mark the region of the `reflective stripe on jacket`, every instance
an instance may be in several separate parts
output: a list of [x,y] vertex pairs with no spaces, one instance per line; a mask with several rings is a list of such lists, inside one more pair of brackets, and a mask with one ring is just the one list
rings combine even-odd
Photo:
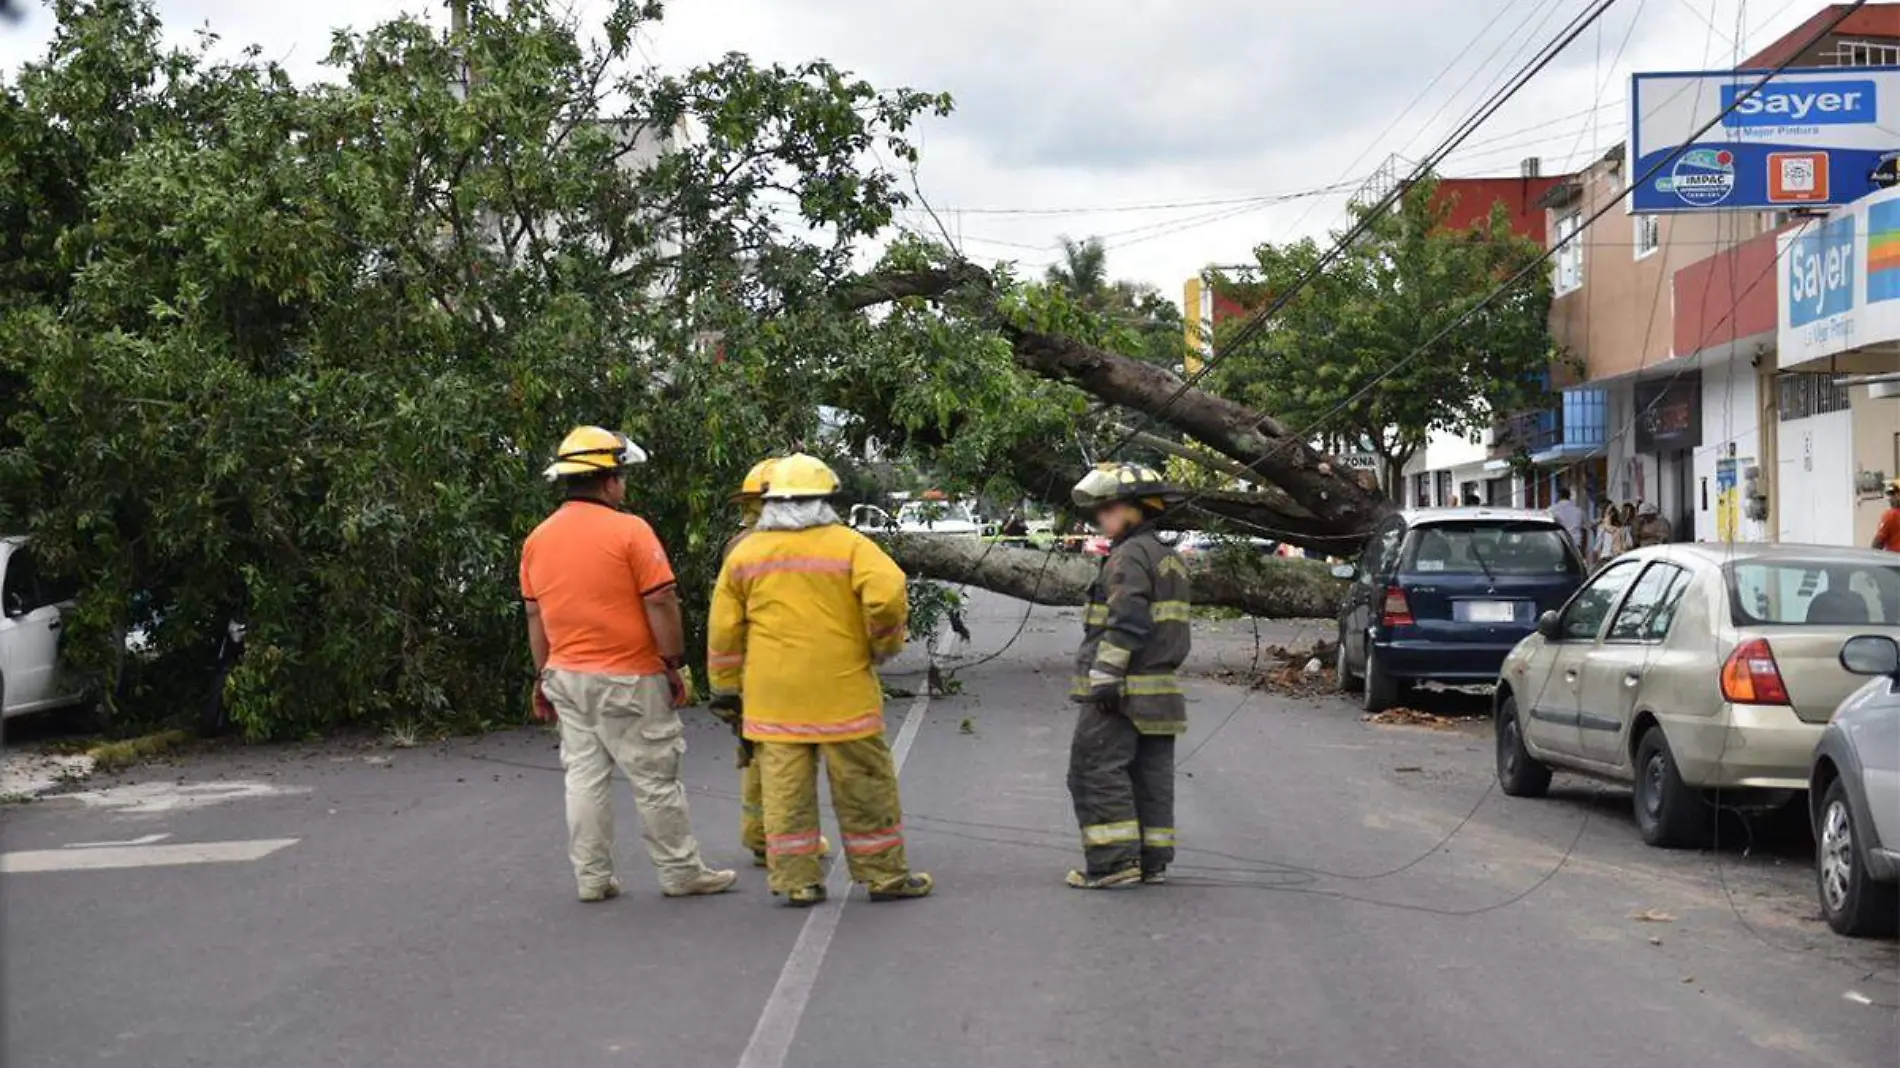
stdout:
[[883,731],[881,682],[872,666],[903,649],[908,615],[904,573],[875,543],[847,527],[835,524],[795,531],[752,531],[732,545],[715,586],[708,639],[708,676],[714,694],[744,694],[744,736],[751,741],[847,742]]
[[1145,525],[1119,541],[1102,564],[1084,612],[1084,638],[1077,655],[1072,698],[1093,701],[1111,695],[1142,733],[1176,734],[1186,730],[1185,700],[1174,673],[1190,652],[1190,576],[1186,564]]

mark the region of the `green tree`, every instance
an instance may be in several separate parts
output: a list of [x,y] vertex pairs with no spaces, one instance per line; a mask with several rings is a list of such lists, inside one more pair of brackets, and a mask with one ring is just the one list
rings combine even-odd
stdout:
[[[1319,426],[1330,448],[1347,452],[1369,447],[1382,458],[1384,484],[1390,487],[1433,431],[1476,436],[1501,415],[1520,411],[1546,399],[1541,376],[1550,368],[1554,350],[1547,331],[1550,281],[1541,271],[1449,333],[1446,328],[1473,309],[1500,283],[1543,253],[1538,243],[1513,233],[1503,204],[1465,231],[1446,225],[1455,202],[1436,195],[1437,183],[1427,179],[1408,190],[1394,210],[1380,214],[1346,252],[1327,266],[1261,331],[1219,364],[1212,377],[1220,394],[1276,414],[1296,427]],[[1311,239],[1257,248],[1258,276],[1241,283],[1223,281],[1245,304],[1264,304],[1315,268],[1325,250]],[[1217,346],[1233,339],[1240,323],[1224,324]]]
[[459,36],[405,18],[337,36],[328,58],[337,82],[301,87],[253,51],[234,63],[164,46],[149,2],[60,0],[51,50],[6,86],[0,109],[7,284],[0,308],[1,530],[30,530],[47,556],[86,579],[73,645],[104,673],[120,628],[148,626],[162,652],[205,648],[230,615],[249,620],[248,654],[228,684],[231,711],[252,736],[277,736],[390,714],[458,724],[519,715],[528,676],[514,581],[518,541],[552,504],[537,470],[568,425],[595,421],[626,428],[655,455],[638,480],[637,503],[671,546],[683,582],[705,590],[731,518],[723,498],[751,461],[816,434],[819,379],[798,371],[826,349],[825,320],[767,314],[813,301],[847,274],[857,242],[887,225],[900,198],[896,176],[864,162],[874,145],[901,167],[915,158],[902,133],[919,114],[947,109],[943,96],[878,91],[823,62],[760,68],[736,54],[676,76],[628,62],[634,29],[660,5],[621,1],[592,45],[544,2],[481,6]]

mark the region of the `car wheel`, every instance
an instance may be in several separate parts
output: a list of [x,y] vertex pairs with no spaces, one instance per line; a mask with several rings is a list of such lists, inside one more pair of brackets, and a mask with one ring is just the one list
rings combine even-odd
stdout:
[[1496,716],[1496,761],[1497,781],[1505,794],[1516,797],[1541,797],[1546,794],[1552,778],[1552,770],[1530,754],[1524,744],[1514,695],[1506,695],[1499,704]]
[[1822,911],[1831,928],[1844,936],[1867,936],[1892,934],[1900,923],[1900,884],[1877,882],[1872,878],[1865,857],[1864,840],[1855,824],[1844,783],[1837,778],[1825,793],[1815,832],[1817,855],[1817,888]]
[[1338,642],[1335,660],[1335,679],[1338,689],[1343,693],[1354,693],[1359,691],[1363,681],[1351,673],[1346,636],[1342,631]]
[[1387,674],[1379,663],[1376,648],[1369,642],[1366,650],[1362,705],[1366,712],[1375,714],[1389,709],[1398,702],[1399,682]]
[[1682,780],[1663,731],[1653,726],[1641,739],[1637,750],[1633,796],[1634,815],[1643,838],[1649,845],[1662,848],[1683,848],[1699,845],[1706,839],[1713,811],[1703,798]]

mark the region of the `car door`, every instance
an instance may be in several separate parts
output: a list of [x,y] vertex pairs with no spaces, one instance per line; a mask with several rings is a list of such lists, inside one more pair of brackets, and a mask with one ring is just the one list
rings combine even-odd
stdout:
[[1603,568],[1571,598],[1559,615],[1557,639],[1545,641],[1545,645],[1516,682],[1521,706],[1526,709],[1525,735],[1533,747],[1578,758],[1584,754],[1581,727],[1583,667],[1611,615],[1641,571],[1643,562],[1622,560]]
[[5,570],[0,576],[0,671],[5,675],[5,706],[8,711],[27,709],[55,697],[59,634],[62,624],[61,606],[47,598],[31,553],[27,546],[16,542],[5,545],[6,554],[0,565]]
[[1890,852],[1900,852],[1900,680],[1886,680],[1886,697],[1866,707],[1872,715],[1851,717],[1850,741],[1860,761],[1863,791],[1880,845]]
[[1693,578],[1693,573],[1673,563],[1654,561],[1644,569],[1615,610],[1601,640],[1586,652],[1581,669],[1578,721],[1583,759],[1611,769],[1626,762],[1628,732],[1636,713],[1646,674],[1659,662],[1674,619]]
[[1382,610],[1386,576],[1397,559],[1405,530],[1403,517],[1393,516],[1380,525],[1367,543],[1347,595],[1347,605],[1341,638],[1346,644],[1348,659],[1354,670],[1363,671],[1367,656],[1366,637],[1376,615]]

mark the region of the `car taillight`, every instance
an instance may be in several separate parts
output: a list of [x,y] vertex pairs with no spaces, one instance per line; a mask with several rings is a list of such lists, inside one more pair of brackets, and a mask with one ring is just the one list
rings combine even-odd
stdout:
[[1389,586],[1385,589],[1382,610],[1382,625],[1388,627],[1410,625],[1415,622],[1410,609],[1409,603],[1403,590],[1396,586]]
[[1722,666],[1720,674],[1722,696],[1730,703],[1783,705],[1791,703],[1768,640],[1758,638],[1742,643],[1732,652]]

